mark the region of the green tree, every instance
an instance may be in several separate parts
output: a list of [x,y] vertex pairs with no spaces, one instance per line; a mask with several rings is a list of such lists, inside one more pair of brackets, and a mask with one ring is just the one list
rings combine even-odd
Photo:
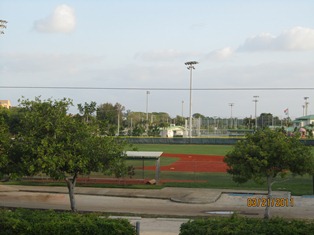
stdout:
[[101,126],[104,133],[111,136],[116,135],[120,130],[120,124],[122,124],[123,114],[123,112],[125,108],[121,104],[117,103],[114,105],[110,103],[106,103],[99,105],[97,108],[97,120],[101,122]]
[[199,118],[204,119],[205,117],[205,116],[199,113],[195,113],[191,116],[194,118],[198,118],[197,119]]
[[86,101],[84,105],[84,107],[82,104],[78,104],[78,109],[80,114],[82,115],[86,122],[88,122],[92,119],[93,115],[96,111],[96,102],[94,102],[92,101],[89,105]]
[[[267,184],[268,194],[267,199],[271,201],[272,195],[272,185],[277,177],[278,176],[285,177],[288,171],[294,174],[302,175],[308,173],[313,173],[314,167],[314,159],[312,155],[310,147],[304,146],[297,137],[287,137],[282,131],[278,130],[273,131],[269,129],[262,129],[264,130],[259,130],[253,134],[249,134],[246,139],[237,142],[233,150],[227,154],[224,161],[229,165],[228,173],[232,175],[234,182],[243,183],[251,179],[258,183],[262,183],[266,180]],[[270,218],[270,209],[267,204],[265,211],[264,218]]]
[[253,129],[255,125],[255,119],[254,119],[251,117],[247,118],[249,117],[247,117],[243,119],[243,124],[246,128],[251,129]]
[[11,150],[10,159],[17,164],[14,171],[21,175],[34,175],[42,172],[55,179],[64,179],[68,188],[72,211],[76,211],[76,206],[74,194],[74,189],[79,175],[88,175],[93,171],[106,173],[107,171],[113,172],[116,166],[121,169],[124,158],[123,150],[124,145],[119,139],[112,137],[101,137],[98,132],[98,127],[67,114],[69,107],[72,106],[72,101],[68,99],[64,99],[57,101],[53,101],[50,99],[43,101],[36,97],[34,101],[24,100],[20,101],[20,106],[24,110],[21,119],[21,130],[16,137]]
[[10,145],[10,139],[9,128],[6,123],[4,118],[0,116],[0,178],[1,180],[3,176],[8,173],[8,165],[9,161],[8,154],[8,149]]
[[177,115],[175,118],[175,124],[178,126],[185,126],[185,117],[184,117]]
[[257,122],[258,126],[262,128],[271,126],[274,121],[273,119],[273,115],[270,113],[261,113],[259,117],[258,118]]
[[156,136],[154,137],[160,136],[160,128],[155,124],[153,124],[149,126],[148,129],[148,136]]
[[138,124],[133,128],[131,135],[132,133],[132,136],[139,136],[143,135],[143,134],[145,131],[145,129],[142,125]]

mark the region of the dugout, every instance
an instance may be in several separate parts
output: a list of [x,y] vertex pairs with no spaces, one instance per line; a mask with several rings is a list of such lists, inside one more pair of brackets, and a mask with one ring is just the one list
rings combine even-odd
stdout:
[[157,185],[159,181],[160,169],[160,156],[161,156],[163,152],[144,151],[126,151],[125,153],[128,159],[131,159],[142,160],[142,164],[143,180],[144,178],[144,161],[147,160],[156,160],[156,163],[155,178]]

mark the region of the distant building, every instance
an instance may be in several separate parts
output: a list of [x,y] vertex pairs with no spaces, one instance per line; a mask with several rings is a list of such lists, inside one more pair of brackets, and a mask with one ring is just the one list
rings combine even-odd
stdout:
[[186,136],[186,132],[184,127],[180,126],[177,126],[173,124],[170,125],[170,126],[163,129],[160,132],[161,137],[171,138],[176,137],[184,137]]
[[306,133],[308,132],[312,132],[312,136],[314,133],[314,115],[306,115],[308,116],[303,116],[295,119],[292,123],[293,123],[293,126],[287,129],[289,130],[286,131],[291,132],[298,130],[300,133],[302,138],[303,137],[306,137]]
[[11,104],[10,100],[0,100],[0,106],[3,107],[8,108],[8,110],[11,106]]
[[293,122],[293,127],[301,128],[302,127],[308,126],[312,124],[314,125],[314,115],[308,115],[306,116],[300,117],[295,119]]

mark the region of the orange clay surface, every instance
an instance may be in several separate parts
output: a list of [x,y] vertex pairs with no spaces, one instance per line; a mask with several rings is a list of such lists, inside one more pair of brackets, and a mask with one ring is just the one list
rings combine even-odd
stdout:
[[[187,154],[177,154],[163,153],[161,157],[164,158],[172,157],[173,158],[179,158],[179,160],[169,165],[165,166],[161,166],[160,169],[162,171],[166,171],[189,172],[226,172],[227,168],[227,164],[223,162],[224,156],[209,155]],[[155,166],[148,166],[144,168],[146,169],[144,170],[155,170]]]

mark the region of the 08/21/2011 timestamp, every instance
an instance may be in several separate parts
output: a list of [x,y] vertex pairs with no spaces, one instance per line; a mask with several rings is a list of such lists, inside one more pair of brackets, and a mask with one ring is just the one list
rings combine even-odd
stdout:
[[293,207],[294,205],[294,198],[290,197],[291,198],[263,198],[253,197],[249,197],[247,200],[247,206],[250,207]]

